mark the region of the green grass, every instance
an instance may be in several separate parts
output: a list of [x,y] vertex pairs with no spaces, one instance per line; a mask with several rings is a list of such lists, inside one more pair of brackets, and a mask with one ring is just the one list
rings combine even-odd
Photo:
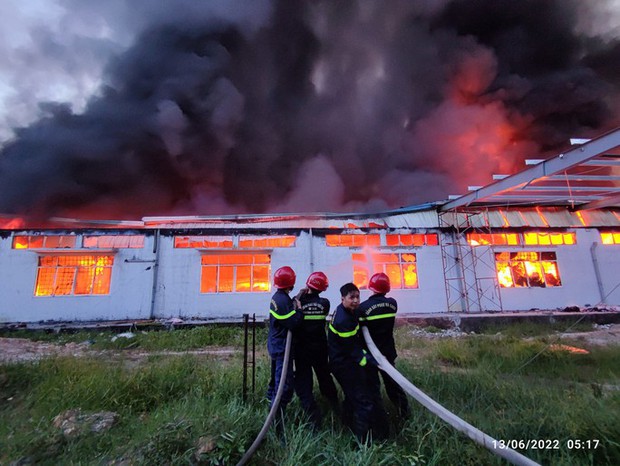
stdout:
[[[50,333],[43,331],[33,331],[21,330],[9,332],[5,332],[0,335],[5,338],[25,338],[33,341],[54,342],[60,344],[88,342],[95,349],[115,349],[138,348],[151,351],[161,350],[180,351],[195,349],[213,345],[242,347],[244,340],[243,330],[239,327],[200,326],[185,330],[136,331],[130,332],[134,336],[130,338],[119,337],[120,334],[107,331],[103,332],[91,331],[80,331],[73,333]],[[266,328],[256,328],[257,345],[263,344],[266,340]]]
[[581,321],[577,319],[574,321],[562,321],[550,323],[543,323],[528,321],[524,321],[516,323],[506,324],[494,324],[482,328],[479,333],[490,335],[500,333],[506,336],[521,337],[548,335],[560,332],[585,332],[594,331],[593,323]]
[[[262,396],[267,383],[269,363],[266,357],[259,358],[257,370],[257,392],[246,404],[241,400],[242,362],[240,354],[224,362],[211,357],[187,355],[150,357],[138,362],[121,359],[56,358],[27,363],[0,365],[0,465],[19,460],[33,464],[118,464],[124,460],[134,464],[200,464],[213,465],[236,464],[259,431],[269,408]],[[440,403],[491,436],[500,439],[559,440],[558,450],[530,450],[523,453],[543,464],[565,465],[582,464],[612,465],[620,463],[620,398],[619,345],[605,348],[591,347],[588,356],[549,351],[548,345],[558,338],[553,335],[524,340],[511,336],[476,335],[458,339],[415,339],[407,336],[406,327],[397,330],[398,347],[403,348],[397,367],[406,377]],[[286,447],[270,431],[250,464],[263,465],[383,465],[506,464],[412,401],[412,418],[405,423],[392,416],[392,436],[388,442],[357,446],[351,433],[329,414],[318,434],[307,427],[296,400],[287,410]],[[240,328],[203,328],[139,334],[136,338],[141,348],[184,350],[215,344],[241,346],[243,333]],[[119,421],[110,431],[65,439],[52,424],[52,419],[65,410],[80,407],[84,412],[113,411],[119,414]],[[568,439],[598,439],[599,448],[580,451],[567,448]],[[111,333],[96,334],[102,346],[110,341]],[[200,458],[196,457],[199,446],[207,446]],[[258,335],[264,347],[264,332]]]

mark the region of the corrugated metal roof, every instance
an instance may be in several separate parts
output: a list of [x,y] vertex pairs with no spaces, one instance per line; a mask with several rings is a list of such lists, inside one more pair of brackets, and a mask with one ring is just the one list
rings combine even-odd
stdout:
[[9,230],[64,229],[112,229],[119,230],[142,229],[164,229],[189,230],[196,229],[253,230],[314,229],[355,230],[382,229],[431,229],[443,227],[463,229],[470,228],[482,229],[489,228],[546,228],[597,227],[620,228],[620,210],[615,209],[579,211],[572,211],[565,207],[496,208],[472,208],[465,211],[451,211],[439,213],[432,206],[426,206],[428,210],[400,210],[401,213],[378,214],[363,216],[359,214],[348,216],[341,214],[289,215],[250,215],[217,217],[213,216],[173,217],[146,217],[139,221],[101,221],[69,219],[51,219],[43,225],[32,225],[7,217],[0,218],[5,223],[0,223],[0,229]]
[[147,217],[143,219],[146,228],[183,229],[198,229],[202,228],[225,229],[241,228],[246,229],[285,229],[289,228],[300,229],[352,229],[387,228],[438,228],[438,214],[434,208],[426,211],[411,211],[407,213],[386,215],[363,216],[357,215],[347,216],[342,214],[334,215],[329,214],[308,216],[296,215],[245,216],[225,217]]
[[491,228],[501,228],[505,227],[518,228],[526,227],[535,228],[605,227],[611,227],[616,228],[620,227],[620,214],[614,210],[584,211],[572,212],[566,208],[556,207],[554,208],[500,209],[459,212],[450,211],[441,214],[442,226],[450,226],[461,229],[472,228],[480,229]]

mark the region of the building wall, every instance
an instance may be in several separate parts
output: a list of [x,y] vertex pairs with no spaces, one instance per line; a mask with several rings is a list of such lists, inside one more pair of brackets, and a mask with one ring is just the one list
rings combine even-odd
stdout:
[[[108,295],[61,296],[34,296],[39,253],[33,249],[12,250],[12,236],[0,238],[0,316],[0,322],[28,322],[52,320],[112,320],[148,318],[150,313],[153,269],[152,237],[146,236],[144,249],[119,249],[114,252],[114,261],[112,269],[111,291]],[[53,254],[61,254],[68,251],[60,249]],[[96,250],[88,250],[83,253],[96,253]]]
[[[576,244],[559,246],[529,246],[520,248],[510,247],[495,247],[495,251],[513,251],[520,250],[543,251],[555,251],[562,283],[560,287],[536,288],[501,288],[503,310],[555,309],[571,306],[594,306],[599,305],[603,302],[599,288],[591,248],[594,243],[600,243],[600,232],[596,229],[573,229],[576,233]],[[620,277],[617,271],[620,264],[620,245],[602,245],[598,244],[595,248],[600,274],[603,278],[603,286],[606,291],[618,286]],[[605,301],[609,305],[620,305],[620,293],[615,292],[609,295]]]
[[[193,318],[239,318],[244,314],[255,314],[259,317],[267,317],[272,292],[214,293],[200,293],[200,278],[201,250],[186,248],[174,248],[174,236],[161,236],[155,309],[155,317],[164,318],[170,317]],[[271,251],[271,272],[284,265],[291,266],[301,277],[308,266],[309,234],[301,232],[294,248],[276,248]]]
[[[201,249],[174,248],[174,233],[148,231],[142,249],[115,249],[110,293],[106,295],[34,297],[34,292],[39,254],[34,249],[16,250],[11,247],[13,233],[0,239],[0,322],[27,322],[51,320],[112,320],[180,317],[185,318],[239,318],[246,313],[267,318],[270,298],[273,291],[247,293],[200,293],[200,277]],[[487,294],[500,290],[502,310],[556,309],[571,306],[595,306],[604,301],[606,305],[620,305],[620,279],[617,271],[620,263],[620,245],[601,245],[599,232],[595,227],[570,230],[576,232],[577,245],[559,246],[526,246],[474,248],[477,278],[493,277],[494,252],[527,250],[555,251],[563,286],[542,288],[499,288],[491,286]],[[324,294],[335,308],[340,302],[339,287],[353,278],[352,253],[369,252],[369,248],[328,247],[324,235],[299,230],[295,247],[271,249],[271,272],[287,264],[296,271],[298,278],[294,293],[304,286],[306,277],[314,270],[321,270],[329,276],[330,287]],[[422,246],[402,248],[379,248],[386,251],[416,253],[419,289],[393,290],[390,295],[397,299],[401,314],[447,312],[448,306],[447,288],[461,285],[458,267],[453,267],[445,280],[441,246]],[[468,311],[495,310],[493,303],[481,303],[480,310],[470,307]],[[450,311],[466,311],[467,307],[461,300],[456,308],[450,306]],[[362,300],[369,296],[368,290],[362,290]],[[449,235],[442,235],[442,243],[448,242]],[[471,284],[471,277],[464,277]],[[460,243],[467,245],[462,237]],[[444,245],[444,252],[450,247]]]
[[[200,293],[200,251],[196,249],[174,249],[172,236],[161,236],[155,317],[164,318],[172,317],[191,318],[239,318],[245,313],[254,314],[262,318],[267,318],[272,291],[263,293]],[[353,252],[360,252],[361,248],[327,247],[324,236],[312,235],[306,231],[301,231],[293,248],[276,248],[271,251],[271,272],[284,265],[292,267],[297,275],[297,282],[292,294],[296,294],[305,284],[305,280],[313,270],[323,271],[329,278],[330,286],[323,296],[329,299],[334,309],[340,302],[339,287],[352,280],[352,268],[351,256]],[[392,296],[399,301],[400,312],[441,312],[445,310],[445,297],[442,271],[440,246],[425,246],[416,248],[398,248],[389,250],[417,253],[420,288],[413,290],[394,290]],[[364,289],[361,294],[364,300],[370,293]]]
[[600,298],[596,303],[602,302],[606,304],[616,305],[620,305],[620,244],[610,245],[601,244],[597,229],[590,232],[592,242],[591,251],[591,257],[593,264],[597,264],[599,271],[599,276],[601,287],[598,297]]

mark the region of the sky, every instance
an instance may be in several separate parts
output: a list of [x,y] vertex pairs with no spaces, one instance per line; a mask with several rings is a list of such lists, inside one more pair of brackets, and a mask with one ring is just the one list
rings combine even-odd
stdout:
[[488,184],[493,173],[513,173],[523,168],[524,158],[554,155],[565,147],[570,137],[594,137],[620,125],[620,6],[617,0],[419,0],[310,0],[163,0],[3,0],[0,6],[0,213],[35,217],[134,218],[149,215],[206,215],[277,212],[371,212],[445,199],[450,194],[465,193],[466,186]]

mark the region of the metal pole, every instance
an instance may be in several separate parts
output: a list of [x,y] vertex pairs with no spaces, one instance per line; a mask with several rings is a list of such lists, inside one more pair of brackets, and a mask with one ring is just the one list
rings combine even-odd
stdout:
[[252,337],[252,394],[255,395],[256,375],[256,316],[254,312],[253,316]]
[[598,247],[598,242],[594,242],[591,246],[590,251],[595,273],[596,278],[599,292],[601,301],[599,302],[602,304],[606,304],[606,295],[604,289],[597,257],[596,251],[597,245]]
[[248,354],[248,324],[249,314],[243,314],[244,330],[244,340],[243,363],[243,379],[242,398],[245,403],[247,396],[247,376]]
[[286,378],[288,373],[288,369],[290,354],[292,339],[292,332],[288,329],[284,358],[284,364],[281,375],[276,395],[269,413],[261,430],[256,438],[237,465],[240,466],[246,464],[258,448],[269,428],[279,408],[280,402],[283,392]]

